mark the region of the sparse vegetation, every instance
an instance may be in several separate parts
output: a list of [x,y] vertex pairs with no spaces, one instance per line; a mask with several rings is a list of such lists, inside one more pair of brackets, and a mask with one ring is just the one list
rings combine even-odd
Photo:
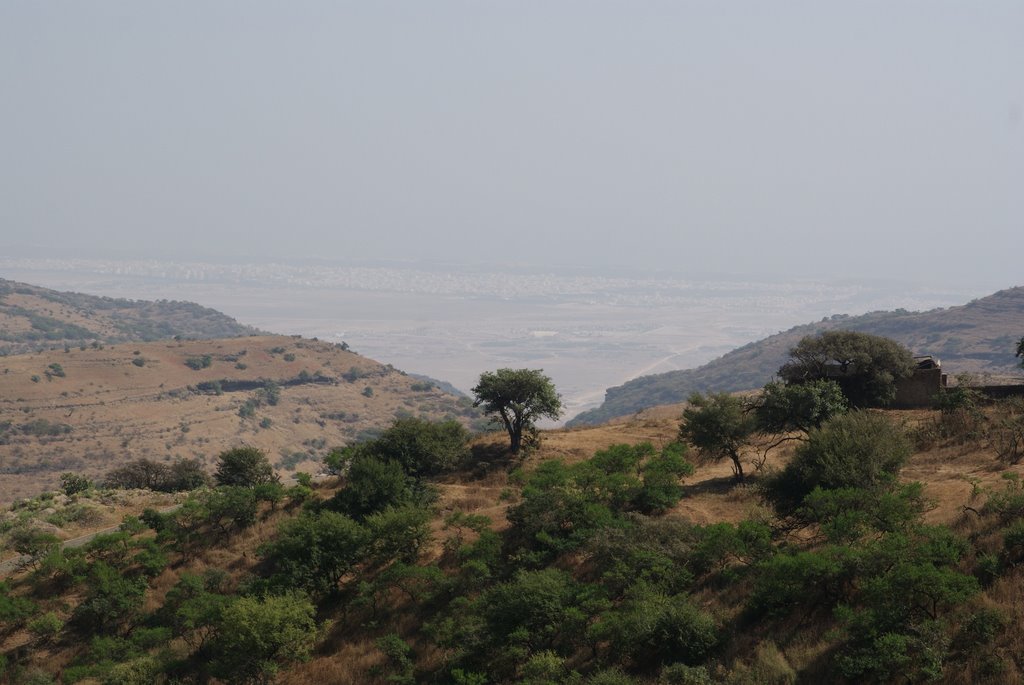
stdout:
[[186,358],[184,364],[188,367],[194,370],[199,370],[209,368],[212,364],[212,355],[202,355],[200,356],[194,356]]

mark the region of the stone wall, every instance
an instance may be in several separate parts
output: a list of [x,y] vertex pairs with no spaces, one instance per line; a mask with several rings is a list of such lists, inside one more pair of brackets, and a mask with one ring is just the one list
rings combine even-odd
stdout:
[[934,406],[934,397],[946,386],[946,377],[941,368],[937,366],[931,368],[917,368],[911,377],[898,380],[896,386],[896,396],[892,405],[896,408],[921,408]]

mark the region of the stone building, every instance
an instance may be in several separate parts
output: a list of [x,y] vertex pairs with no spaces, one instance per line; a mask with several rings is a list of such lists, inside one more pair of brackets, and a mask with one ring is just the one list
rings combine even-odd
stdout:
[[896,395],[892,406],[898,408],[917,408],[932,407],[936,396],[947,386],[947,376],[942,370],[940,360],[930,356],[919,356],[914,358],[917,365],[912,376],[897,381],[896,388]]

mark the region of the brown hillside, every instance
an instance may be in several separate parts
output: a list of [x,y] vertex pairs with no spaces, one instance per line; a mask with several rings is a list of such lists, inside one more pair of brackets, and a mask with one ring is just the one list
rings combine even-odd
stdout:
[[[125,461],[143,457],[156,460],[197,457],[210,462],[223,450],[246,443],[264,449],[282,472],[297,469],[316,471],[325,452],[387,426],[396,416],[411,415],[435,418],[457,414],[467,421],[476,414],[468,402],[399,371],[330,344],[282,336],[262,336],[222,340],[135,343],[13,356],[0,358],[0,502],[7,503],[57,486],[60,472],[72,471],[96,478]],[[268,379],[278,384],[280,399],[275,406],[262,398],[260,388]],[[185,364],[191,359],[198,365],[209,355],[210,367],[194,370]],[[253,407],[249,417],[239,416],[248,402]]]

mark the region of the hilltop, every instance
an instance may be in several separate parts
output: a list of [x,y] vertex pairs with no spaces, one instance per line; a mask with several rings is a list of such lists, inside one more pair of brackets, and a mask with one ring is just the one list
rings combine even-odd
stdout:
[[889,337],[905,345],[915,354],[939,357],[947,374],[970,373],[999,375],[1019,372],[1013,352],[1015,343],[1024,331],[1024,287],[1014,287],[960,306],[917,312],[902,310],[875,312],[857,316],[836,315],[817,322],[798,326],[741,347],[697,368],[640,377],[606,391],[605,401],[600,407],[581,413],[568,422],[569,426],[593,425],[652,406],[682,402],[693,392],[749,390],[764,385],[785,361],[789,351],[802,337],[828,330],[845,329]]
[[0,502],[8,502],[56,486],[60,473],[72,471],[96,478],[128,460],[143,458],[166,461],[181,457],[209,461],[224,449],[245,444],[265,449],[276,467],[286,473],[295,469],[318,470],[323,455],[332,448],[373,435],[400,416],[412,415],[435,419],[454,415],[467,424],[479,417],[468,398],[455,396],[434,384],[346,350],[346,346],[293,337],[264,335],[230,339],[173,341],[87,346],[5,357],[0,362],[0,475],[4,482]]
[[95,343],[109,344],[150,341],[175,337],[205,339],[234,337],[259,333],[256,329],[241,324],[223,313],[191,302],[162,300],[156,301],[121,299],[58,291],[8,280],[0,279],[0,355],[20,354],[32,351]]

